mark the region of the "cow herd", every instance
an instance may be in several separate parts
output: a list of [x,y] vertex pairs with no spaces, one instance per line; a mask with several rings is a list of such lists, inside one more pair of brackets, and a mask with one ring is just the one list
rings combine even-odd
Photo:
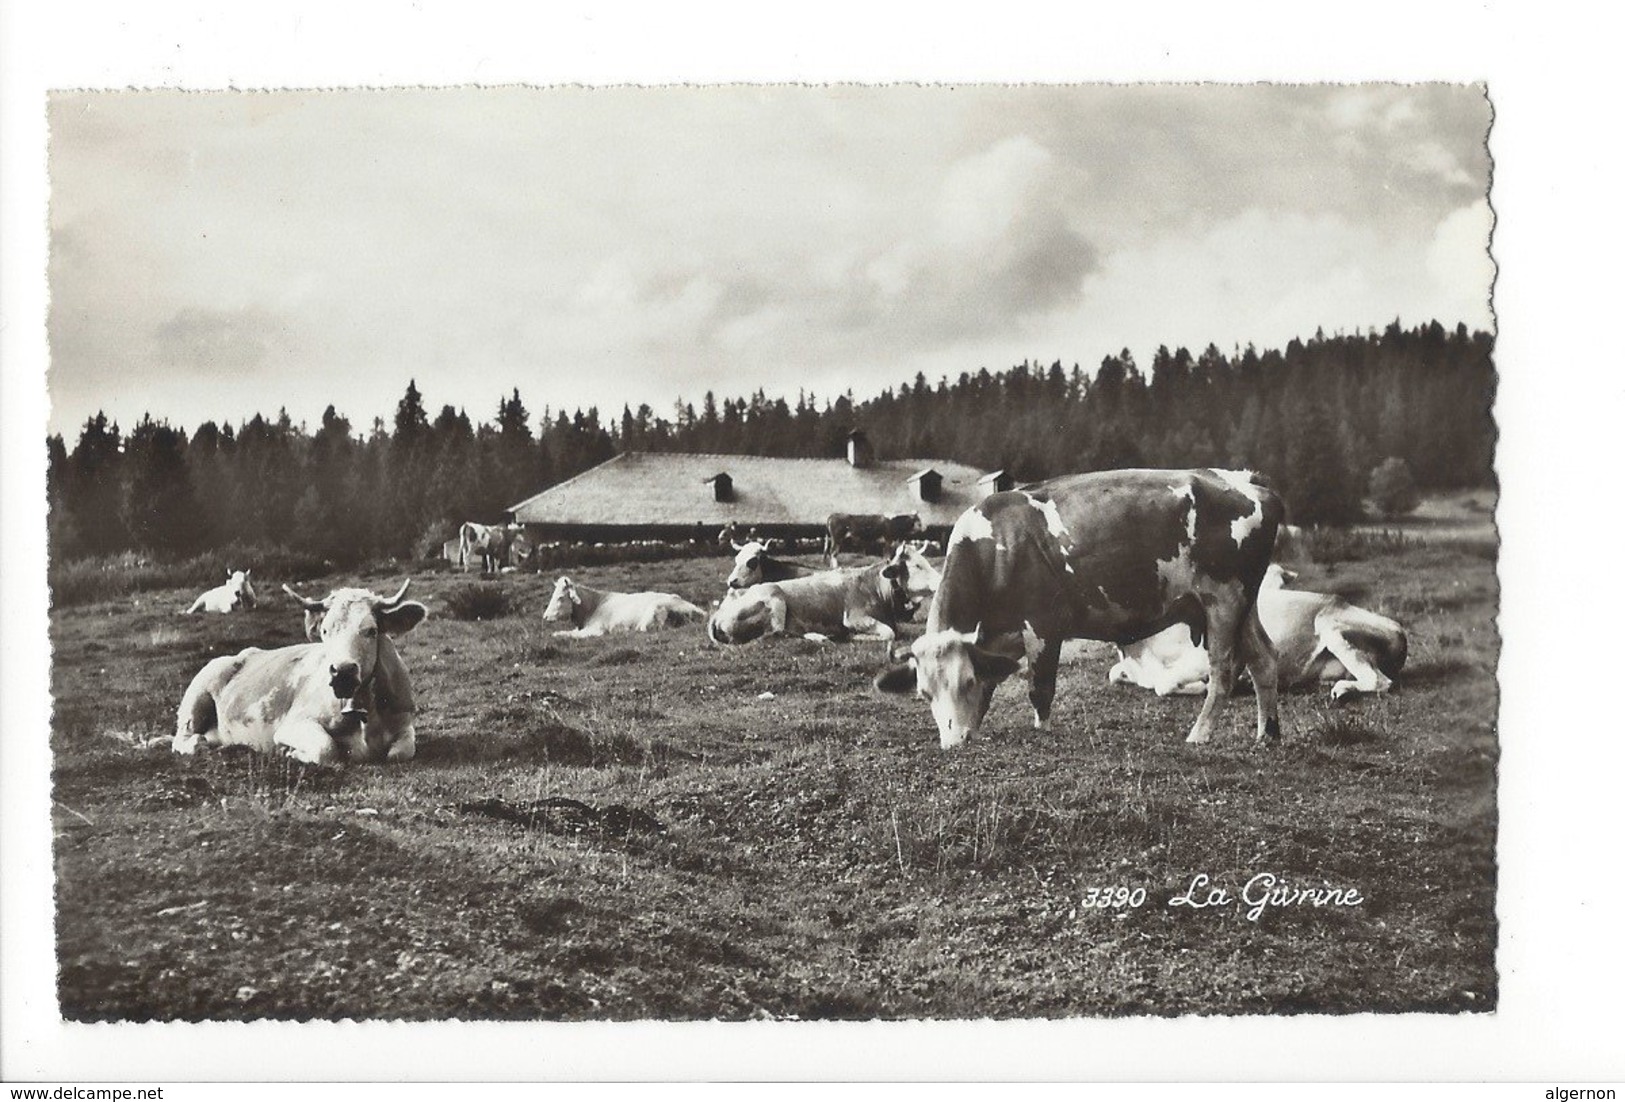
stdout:
[[[713,645],[740,645],[773,636],[894,642],[919,608],[929,603],[924,630],[873,679],[877,690],[917,695],[928,704],[943,749],[956,747],[980,729],[997,686],[1027,665],[1034,726],[1048,728],[1063,641],[1104,640],[1120,649],[1109,681],[1170,693],[1202,693],[1206,697],[1186,741],[1206,743],[1243,670],[1253,683],[1259,741],[1279,738],[1278,689],[1332,682],[1332,697],[1387,691],[1407,652],[1401,625],[1332,596],[1288,590],[1289,575],[1271,561],[1285,512],[1280,498],[1247,471],[1113,471],[1071,476],[991,495],[960,515],[939,566],[928,559],[918,519],[832,516],[824,549],[830,568],[818,569],[776,557],[761,539],[739,543],[723,594],[709,611],[670,592],[615,593],[560,577],[542,619],[564,625],[555,635],[577,638],[704,626]],[[216,658],[194,677],[181,702],[173,748],[187,754],[204,745],[243,744],[315,763],[405,761],[415,753],[412,686],[393,642],[428,615],[403,587],[391,597],[347,587],[316,601],[283,587],[304,608],[307,643]],[[198,598],[189,610],[225,612],[255,604],[247,570]],[[463,526],[463,563],[492,554],[507,530]],[[869,566],[840,567],[837,556],[855,540],[882,540],[885,556]]]

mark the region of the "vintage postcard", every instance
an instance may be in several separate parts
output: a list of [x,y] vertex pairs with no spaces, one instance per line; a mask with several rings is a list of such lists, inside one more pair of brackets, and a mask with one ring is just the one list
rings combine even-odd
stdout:
[[62,1025],[226,1022],[321,1031],[324,1023],[996,1023],[1378,1015],[1486,1018],[1500,1013],[1501,613],[1493,86],[1455,78],[1397,83],[790,83],[47,89],[47,420],[6,426],[44,446],[50,708],[48,742],[53,993]]

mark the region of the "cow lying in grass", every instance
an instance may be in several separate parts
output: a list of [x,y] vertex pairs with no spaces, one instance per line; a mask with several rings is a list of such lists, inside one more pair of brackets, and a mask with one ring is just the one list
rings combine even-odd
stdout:
[[768,545],[761,541],[754,540],[736,546],[736,555],[733,568],[727,579],[727,587],[730,591],[746,589],[765,582],[777,582],[802,577],[807,577],[817,573],[815,569],[801,564],[777,558],[770,554]]
[[204,612],[227,614],[239,608],[254,608],[258,601],[250,580],[251,571],[227,571],[227,582],[201,594],[184,613],[189,614]]
[[308,642],[266,651],[256,647],[212,660],[195,676],[181,700],[172,749],[187,755],[206,745],[246,745],[263,752],[281,751],[308,763],[404,761],[415,755],[414,702],[409,677],[391,638],[411,631],[428,613],[422,603],[403,601],[406,584],[388,599],[361,588],[338,589],[322,600],[306,599],[284,585],[284,589],[304,606]]
[[[1407,658],[1408,642],[1403,627],[1385,616],[1351,605],[1338,596],[1285,589],[1286,583],[1296,576],[1272,563],[1261,586],[1257,606],[1260,621],[1278,652],[1279,686],[1284,689],[1330,683],[1334,701],[1350,693],[1385,693]],[[1109,672],[1110,681],[1150,688],[1159,695],[1204,693],[1210,673],[1207,650],[1192,641],[1188,627],[1175,625],[1147,639],[1119,647],[1120,659]]]
[[843,568],[729,591],[709,621],[708,634],[715,643],[743,643],[771,635],[789,635],[820,640],[856,638],[894,640],[897,624],[907,619],[921,599],[933,591],[939,576],[915,548],[904,544],[887,561],[860,568]]
[[647,632],[702,622],[706,617],[706,611],[674,594],[658,592],[621,593],[597,590],[562,576],[556,583],[551,599],[543,614],[544,621],[572,623],[572,628],[555,632],[555,636],[581,638],[617,633]]

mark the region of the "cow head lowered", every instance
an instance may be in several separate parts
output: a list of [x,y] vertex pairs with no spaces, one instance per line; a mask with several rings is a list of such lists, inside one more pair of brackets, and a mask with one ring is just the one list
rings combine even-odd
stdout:
[[947,630],[924,634],[912,644],[907,662],[890,667],[875,679],[875,688],[885,692],[904,694],[912,692],[928,702],[939,730],[941,748],[953,749],[978,729],[990,705],[994,688],[1018,669],[1020,652],[990,646],[979,640],[979,630],[965,633]]
[[409,579],[392,597],[382,597],[366,589],[352,588],[337,589],[321,600],[307,599],[285,584],[282,589],[303,605],[307,638],[325,648],[330,687],[336,698],[351,702],[345,711],[364,716],[369,707],[364,693],[377,672],[383,637],[406,635],[427,616],[427,608],[419,602],[402,600],[410,583]]

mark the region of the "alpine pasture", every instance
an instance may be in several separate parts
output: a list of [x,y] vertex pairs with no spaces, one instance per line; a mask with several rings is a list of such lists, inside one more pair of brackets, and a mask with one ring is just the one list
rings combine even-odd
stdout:
[[[699,625],[654,634],[566,640],[540,619],[558,571],[480,581],[428,564],[318,577],[257,572],[259,607],[228,616],[181,617],[195,588],[114,593],[52,611],[54,812],[60,1005],[69,1020],[314,1018],[467,1019],[949,1018],[1211,1013],[1493,1010],[1495,1006],[1496,580],[1494,532],[1437,525],[1449,538],[1352,533],[1315,540],[1297,586],[1342,594],[1407,626],[1411,659],[1390,695],[1333,704],[1324,690],[1283,694],[1281,744],[1255,745],[1250,707],[1230,707],[1211,745],[1182,743],[1200,701],[1107,684],[1111,647],[1075,644],[1063,664],[1051,732],[1033,732],[1020,676],[998,691],[983,737],[944,754],[925,704],[870,689],[887,656],[881,644],[776,640],[718,648]],[[418,757],[408,764],[321,769],[236,749],[178,757],[164,743],[186,682],[213,655],[303,641],[300,609],[277,590],[285,580],[313,596],[352,583],[391,593],[407,573],[432,615],[398,645],[418,698]],[[572,568],[570,576],[599,589],[672,591],[705,607],[722,594],[726,557]],[[1244,885],[1266,874],[1295,889],[1343,889],[1339,902],[1267,905],[1250,919]]]

